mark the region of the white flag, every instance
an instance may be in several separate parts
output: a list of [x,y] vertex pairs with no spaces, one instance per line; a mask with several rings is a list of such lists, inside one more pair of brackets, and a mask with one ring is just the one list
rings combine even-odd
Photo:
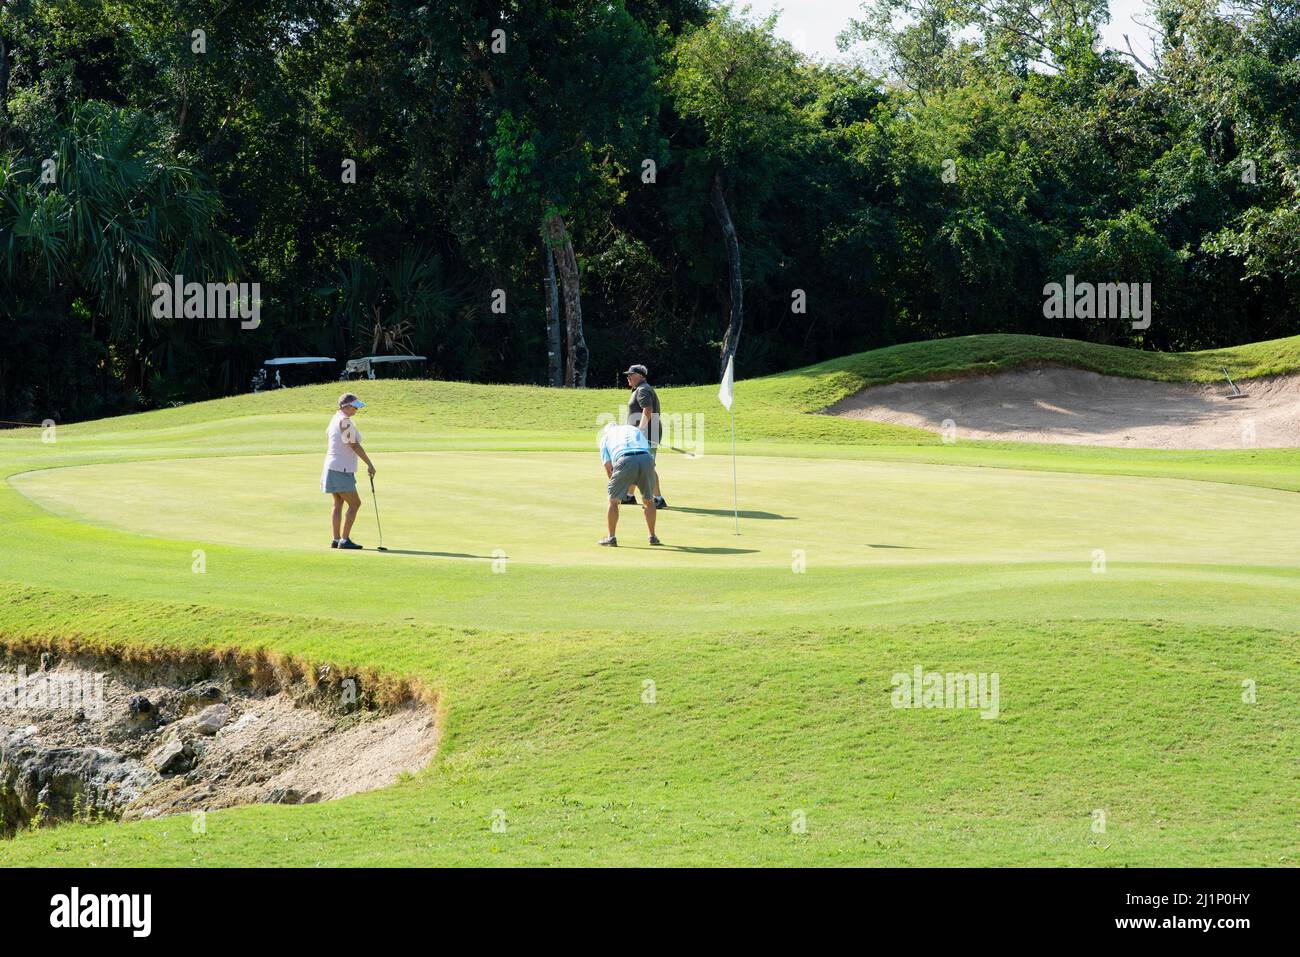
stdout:
[[733,386],[734,384],[734,374],[733,370],[734,356],[730,356],[728,361],[718,394],[719,401],[730,411],[732,407],[734,396]]

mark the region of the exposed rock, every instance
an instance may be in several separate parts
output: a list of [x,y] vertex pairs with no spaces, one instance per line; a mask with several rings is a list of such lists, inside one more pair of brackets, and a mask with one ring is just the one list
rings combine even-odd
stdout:
[[302,683],[270,692],[214,672],[156,680],[118,673],[106,662],[107,679],[86,665],[55,658],[49,674],[103,690],[95,706],[50,708],[43,704],[0,709],[0,837],[36,822],[45,827],[61,820],[133,819],[263,802],[302,804],[324,801],[393,782],[399,774],[426,766],[436,750],[437,733],[431,711],[417,704],[387,714],[367,711],[341,719],[332,690]]
[[158,780],[158,776],[137,761],[115,752],[95,747],[48,747],[43,745],[31,726],[0,738],[0,830],[10,833],[37,818],[54,821],[97,815],[114,817]]
[[201,710],[224,701],[224,695],[221,689],[214,685],[206,685],[198,688],[193,688],[185,691],[182,697],[183,711]]
[[178,733],[172,732],[160,747],[150,754],[145,761],[161,775],[173,775],[186,772],[193,766],[194,750],[192,746],[183,740]]
[[258,715],[252,712],[245,712],[232,724],[223,729],[223,734],[233,734],[242,730],[249,725],[259,720]]
[[229,723],[230,715],[230,707],[223,703],[210,706],[200,713],[195,722],[194,728],[200,733],[206,735],[214,735]]
[[305,793],[297,789],[280,787],[270,791],[265,798],[265,803],[280,804],[305,804],[318,803],[322,798],[322,794],[319,790]]

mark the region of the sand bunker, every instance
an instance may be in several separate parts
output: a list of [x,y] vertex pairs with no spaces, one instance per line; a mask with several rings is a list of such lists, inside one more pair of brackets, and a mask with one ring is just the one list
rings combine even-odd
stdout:
[[1228,383],[1210,385],[1178,384],[1114,377],[1063,367],[1036,367],[1018,371],[949,380],[890,384],[868,388],[824,411],[829,414],[940,431],[946,430],[957,438],[1166,449],[1225,449],[1294,447],[1300,444],[1300,375],[1251,379],[1238,384],[1249,397],[1228,401]]
[[20,828],[69,820],[134,819],[253,803],[316,803],[391,784],[403,773],[426,768],[436,751],[437,731],[434,712],[420,700],[389,709],[366,708],[320,684],[311,689],[303,683],[254,687],[240,675],[214,668],[203,674],[141,673],[87,661],[56,661],[47,653],[39,663],[0,656],[0,838]]

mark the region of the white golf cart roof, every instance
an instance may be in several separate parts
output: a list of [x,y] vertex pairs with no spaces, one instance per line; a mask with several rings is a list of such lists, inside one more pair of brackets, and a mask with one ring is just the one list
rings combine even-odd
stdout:
[[281,366],[307,364],[322,363],[332,363],[338,361],[330,357],[283,357],[270,359],[265,361],[263,365],[270,366]]
[[364,374],[374,379],[374,366],[386,363],[409,362],[426,362],[428,357],[416,355],[381,355],[349,360],[346,364],[342,374],[344,378],[352,374]]

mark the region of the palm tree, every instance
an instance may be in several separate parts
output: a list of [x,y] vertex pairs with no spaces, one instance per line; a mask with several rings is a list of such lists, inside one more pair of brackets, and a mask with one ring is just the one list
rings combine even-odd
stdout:
[[[7,292],[5,310],[20,302],[56,301],[65,309],[78,302],[90,316],[93,336],[103,318],[106,338],[128,356],[143,357],[147,338],[157,330],[150,303],[152,286],[178,274],[195,281],[225,281],[234,277],[240,261],[232,242],[218,228],[222,202],[215,188],[199,173],[171,155],[148,115],[91,102],[75,107],[62,130],[54,156],[54,182],[46,182],[46,160],[11,154],[0,157],[0,283]],[[136,361],[133,386],[144,382],[142,361]]]
[[[457,304],[457,298],[444,279],[440,257],[417,248],[405,248],[388,268],[379,268],[366,258],[351,257],[339,269],[331,286],[318,290],[321,295],[337,297],[333,320],[345,337],[351,351],[368,348],[371,354],[390,354],[400,351],[413,351],[415,340],[426,338],[437,323],[447,321]],[[362,340],[359,331],[364,331],[366,338]]]

